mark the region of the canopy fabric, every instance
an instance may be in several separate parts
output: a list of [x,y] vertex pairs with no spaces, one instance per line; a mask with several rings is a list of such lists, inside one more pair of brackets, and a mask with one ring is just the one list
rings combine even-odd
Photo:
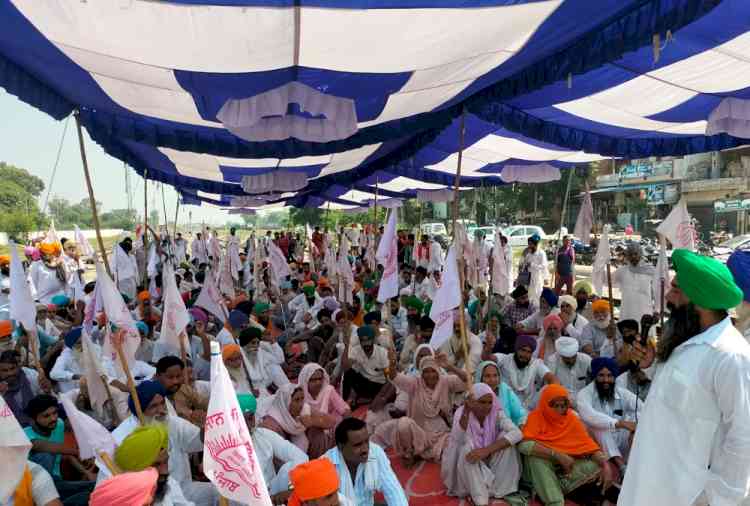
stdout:
[[[510,167],[515,181],[526,167],[552,172],[603,157],[687,153],[737,146],[744,141],[725,134],[705,136],[706,118],[723,97],[746,97],[744,54],[750,43],[746,30],[750,5],[740,0],[479,0],[196,0],[103,2],[12,0],[0,4],[0,86],[58,119],[76,110],[93,140],[148,178],[175,185],[186,203],[226,206],[255,186],[247,179],[279,171],[304,174],[308,183],[297,193],[264,195],[265,202],[317,206],[326,203],[357,207],[372,199],[376,182],[385,198],[413,198],[418,190],[438,190],[453,185],[462,122],[465,126],[462,186],[503,184],[502,169]],[[657,34],[665,46],[656,52],[651,43]]]

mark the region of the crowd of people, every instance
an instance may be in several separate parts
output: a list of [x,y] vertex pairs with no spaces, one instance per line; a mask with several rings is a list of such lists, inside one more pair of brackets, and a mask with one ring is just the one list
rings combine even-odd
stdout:
[[[123,333],[100,300],[103,268],[88,282],[82,244],[50,236],[25,248],[24,275],[36,304],[36,329],[10,319],[11,257],[1,257],[0,386],[6,415],[11,412],[33,445],[22,477],[10,489],[9,505],[216,505],[221,499],[216,487],[205,477],[201,457],[211,386],[211,342],[218,342],[273,505],[407,505],[410,501],[391,464],[412,468],[423,461],[439,466],[445,493],[484,506],[499,498],[514,506],[536,501],[548,506],[605,504],[644,505],[739,504],[749,493],[750,479],[750,251],[737,251],[726,265],[683,249],[673,251],[674,278],[667,280],[666,315],[661,315],[653,268],[642,259],[636,242],[627,249],[628,264],[612,273],[622,295],[618,309],[586,281],[575,281],[575,254],[567,237],[550,266],[538,236],[532,236],[518,260],[500,231],[491,246],[480,233],[474,239],[457,232],[455,242],[462,242],[463,318],[456,309],[452,336],[435,347],[431,307],[444,275],[446,253],[435,239],[398,231],[398,295],[381,302],[377,294],[385,270],[375,257],[384,229],[352,227],[336,231],[276,232],[240,241],[233,228],[225,238],[206,227],[191,240],[147,228],[117,242],[109,259],[113,281],[141,339],[127,369],[111,346]],[[111,432],[117,446],[111,463],[79,457],[79,443],[61,403],[63,396]],[[173,310],[165,305],[165,293],[173,280],[189,313],[186,348],[178,349],[160,337]]]

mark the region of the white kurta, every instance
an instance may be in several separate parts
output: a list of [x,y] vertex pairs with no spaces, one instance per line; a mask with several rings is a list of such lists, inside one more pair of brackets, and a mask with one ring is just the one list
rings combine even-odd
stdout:
[[[577,404],[576,408],[581,419],[586,425],[609,458],[625,456],[631,433],[626,429],[618,429],[614,427],[620,420],[629,421],[636,421],[640,415],[643,403],[638,401],[636,396],[627,389],[616,386],[612,402],[603,402],[596,389],[596,385],[592,382],[577,394]],[[618,409],[623,415],[617,414]]]
[[175,243],[175,258],[177,265],[179,265],[187,260],[187,241],[184,239],[179,239],[179,238],[174,241]]
[[29,271],[30,277],[34,287],[38,301],[43,304],[50,304],[53,297],[57,295],[65,295],[66,286],[57,276],[57,270],[49,268],[42,261],[32,263]]
[[646,404],[639,422],[618,503],[619,506],[640,506],[648,504],[734,506],[740,503],[750,489],[750,345],[733,326],[729,317],[675,348],[667,362],[660,365],[650,389]]
[[528,289],[528,296],[530,301],[535,302],[539,300],[544,286],[544,282],[550,278],[550,274],[548,268],[548,262],[546,254],[540,247],[535,253],[527,253],[525,259],[528,265],[530,274],[530,283]]
[[541,359],[536,358],[532,358],[531,362],[524,368],[520,369],[515,362],[513,354],[506,354],[498,353],[493,356],[501,372],[501,380],[509,386],[527,409],[533,408],[536,402],[538,387],[542,385],[546,374],[550,372],[548,368]]
[[652,315],[655,311],[654,296],[654,290],[652,289],[653,273],[653,267],[644,265],[634,268],[631,266],[623,266],[618,268],[612,275],[612,281],[613,287],[619,287],[621,292],[621,303],[619,317],[620,321],[629,319],[633,319],[640,323],[642,316],[646,314]]
[[191,249],[192,257],[198,260],[198,263],[208,263],[208,254],[205,240],[196,238],[191,244]]

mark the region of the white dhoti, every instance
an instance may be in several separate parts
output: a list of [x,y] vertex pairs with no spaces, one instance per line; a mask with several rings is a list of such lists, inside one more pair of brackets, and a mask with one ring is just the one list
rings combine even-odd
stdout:
[[122,279],[118,280],[117,286],[119,291],[129,297],[131,301],[134,301],[136,297],[137,287],[136,279],[132,277],[130,278]]
[[621,457],[626,459],[629,452],[630,436],[630,432],[626,429],[595,429],[589,428],[598,444],[599,444],[603,452],[607,454],[608,458]]

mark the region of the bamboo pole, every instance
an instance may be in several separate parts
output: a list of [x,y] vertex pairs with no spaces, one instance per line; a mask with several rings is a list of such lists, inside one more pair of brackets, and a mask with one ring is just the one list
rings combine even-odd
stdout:
[[[556,246],[555,251],[555,256],[553,259],[552,274],[551,279],[552,277],[553,289],[556,285],[555,277],[557,274],[556,270],[557,256],[561,243],[562,231],[563,223],[568,202],[571,185],[575,169],[571,168],[569,171],[569,175],[566,190],[561,208],[560,221]],[[575,282],[575,273],[573,273],[573,279]]]
[[108,260],[101,233],[97,208],[89,171],[84,141],[82,133],[82,128],[78,111],[75,111],[75,118],[79,142],[79,146],[89,198],[90,204],[92,211],[92,216],[97,238],[97,240],[105,268],[109,276],[112,277]]
[[184,366],[183,370],[184,376],[184,381],[186,385],[190,385],[188,370],[187,354],[186,351],[185,341],[187,338],[186,334],[184,331],[179,335],[180,353],[181,359]]
[[[143,242],[145,263],[146,267],[148,264],[149,249],[148,248],[148,212],[147,189],[147,179],[148,169],[145,169],[143,177],[144,179],[144,219]],[[148,268],[144,268],[143,278],[144,288],[148,288]]]
[[110,387],[107,381],[107,375],[101,375],[100,377],[103,383],[108,400],[110,404],[110,409],[114,424],[118,426],[121,422],[119,415],[115,406]]
[[[373,221],[375,228],[375,232],[376,236],[379,229],[377,216],[378,206],[377,207],[379,192],[379,178],[377,175],[376,177],[375,193],[374,210],[374,216]],[[378,246],[377,244],[376,247]]]
[[[457,169],[455,177],[452,226],[453,242],[455,246],[456,232],[456,225],[458,217],[459,207],[459,191],[462,165],[463,153],[465,138],[465,110],[461,114],[459,150],[458,154]],[[460,288],[459,322],[462,346],[464,357],[464,367],[469,378],[471,377],[469,365],[469,359],[468,344],[465,320],[465,310],[463,296],[465,282],[464,277],[464,263],[462,258],[457,260],[458,264]]]
[[100,459],[104,464],[107,468],[111,475],[116,475],[122,472],[119,468],[111,458],[110,455],[103,451],[99,451],[98,455]]
[[141,426],[145,425],[145,421],[141,404],[140,403],[133,378],[123,351],[121,339],[125,333],[125,328],[118,331],[120,335],[116,337],[114,335],[112,340],[123,370],[125,373],[129,390],[134,403],[135,408],[138,419]]
[[[611,271],[611,264],[609,261],[607,264],[607,275],[608,293],[610,312],[610,327],[615,326],[614,319],[614,303],[612,286]],[[617,357],[616,335],[613,339],[613,344],[614,356]]]
[[176,241],[177,225],[179,213],[180,201],[179,195],[176,202],[175,217],[173,229],[173,237]]

